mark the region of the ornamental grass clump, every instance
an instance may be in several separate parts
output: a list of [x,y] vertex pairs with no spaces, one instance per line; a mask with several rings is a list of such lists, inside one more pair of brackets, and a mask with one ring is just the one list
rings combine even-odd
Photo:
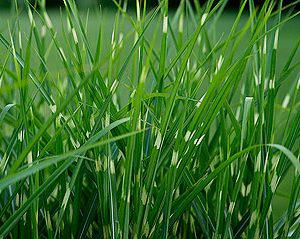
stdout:
[[[168,0],[160,1],[155,8],[149,9],[146,1],[136,0],[136,13],[127,10],[127,1],[114,1],[116,12],[104,12],[100,9],[89,12],[80,12],[74,0],[64,0],[65,6],[57,19],[57,13],[47,11],[43,0],[37,0],[33,5],[24,0],[23,8],[14,1],[8,24],[1,28],[0,37],[0,164],[0,238],[216,238],[300,238],[300,161],[300,113],[299,90],[300,84],[299,31],[291,29],[297,37],[287,42],[293,46],[285,58],[280,53],[283,44],[281,32],[292,21],[299,21],[299,11],[294,9],[299,0],[283,6],[283,1],[266,0],[260,8],[256,7],[253,0],[243,0],[228,31],[219,26],[227,19],[224,10],[228,1],[209,0],[202,6],[198,1],[182,0],[176,11],[171,11]],[[282,185],[289,190],[285,194],[280,191]]]

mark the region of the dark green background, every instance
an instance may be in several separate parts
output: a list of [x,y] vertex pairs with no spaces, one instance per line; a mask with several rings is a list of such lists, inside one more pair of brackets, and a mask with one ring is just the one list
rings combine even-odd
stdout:
[[[79,6],[86,7],[90,7],[94,5],[99,5],[100,3],[102,7],[109,7],[114,5],[113,1],[111,0],[75,0]],[[48,8],[63,6],[63,0],[46,0],[46,4]],[[240,0],[231,1],[229,0],[227,6],[229,8],[238,8],[240,4]],[[11,0],[0,0],[0,7],[3,8],[7,8],[10,6]],[[170,7],[177,7],[179,4],[181,0],[170,0],[169,3]],[[160,0],[147,0],[147,4],[150,6],[154,6],[157,5]],[[134,7],[135,5],[136,0],[128,0],[128,3],[129,7]],[[199,4],[203,4],[207,1],[205,0],[196,0],[201,3]],[[256,1],[256,2],[259,6],[264,1]],[[21,5],[24,1],[25,0],[18,0],[18,1]],[[189,0],[192,4],[195,0]],[[36,2],[35,0],[31,0],[32,3]],[[140,0],[141,3],[144,0]]]

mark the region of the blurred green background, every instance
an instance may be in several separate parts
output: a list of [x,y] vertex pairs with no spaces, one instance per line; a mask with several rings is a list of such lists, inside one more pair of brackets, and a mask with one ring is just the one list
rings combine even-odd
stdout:
[[[78,6],[85,7],[91,7],[96,5],[100,5],[103,7],[112,7],[114,4],[112,0],[75,0],[78,5]],[[50,8],[63,6],[63,0],[45,0],[46,2],[47,7],[52,7]],[[238,8],[242,1],[240,0],[229,0],[227,4],[227,8]],[[16,1],[14,0],[0,0],[0,7],[4,8],[5,6],[6,8],[10,6],[11,2]],[[181,1],[182,0],[170,0],[169,2],[169,6],[173,8],[178,6]],[[147,4],[150,6],[154,6],[158,4],[162,0],[147,0]],[[128,6],[130,7],[134,7],[136,2],[136,0],[127,0]],[[207,0],[190,0],[191,6],[196,1],[200,3],[200,4],[204,4]],[[265,2],[257,0],[254,2],[258,5],[261,5]],[[38,1],[36,0],[28,0],[33,4]],[[25,1],[23,0],[17,0],[21,5]],[[284,4],[288,4],[290,2],[288,1],[284,1]],[[140,0],[140,2],[144,2],[144,0]],[[117,0],[117,2],[120,2],[120,0]],[[121,1],[123,4],[124,0],[123,0]]]

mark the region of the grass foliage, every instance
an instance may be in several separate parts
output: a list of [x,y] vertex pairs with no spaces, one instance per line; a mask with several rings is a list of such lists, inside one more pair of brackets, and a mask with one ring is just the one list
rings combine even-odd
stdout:
[[[218,37],[216,25],[222,18],[227,0],[216,1],[208,0],[204,6],[193,0],[182,0],[176,12],[168,12],[168,0],[162,1],[155,9],[146,9],[146,1],[136,1],[136,15],[130,14],[126,8],[126,2],[114,0],[117,11],[109,43],[103,41],[108,33],[102,23],[102,12],[98,9],[99,29],[89,29],[87,18],[79,12],[74,0],[66,0],[61,17],[62,38],[57,38],[57,30],[45,8],[45,1],[38,0],[39,10],[25,1],[25,10],[30,23],[28,31],[21,28],[21,10],[16,4],[12,10],[14,21],[0,35],[0,41],[3,52],[0,63],[0,238],[168,238],[300,238],[300,179],[299,175],[300,113],[299,91],[300,83],[300,60],[295,57],[300,43],[300,37],[287,59],[279,59],[280,34],[284,24],[299,15],[293,8],[300,1],[295,1],[284,7],[281,1],[266,0],[261,8],[256,8],[253,0],[243,0],[229,33]],[[292,178],[288,202],[281,215],[275,216],[272,209],[278,187],[289,173]],[[57,52],[62,70],[58,72],[50,71],[50,52]],[[285,83],[289,85],[282,105],[278,94]],[[97,39],[90,39],[87,30],[97,32]],[[247,22],[240,21],[243,15],[248,15]],[[278,67],[278,61],[283,62],[285,67]]]

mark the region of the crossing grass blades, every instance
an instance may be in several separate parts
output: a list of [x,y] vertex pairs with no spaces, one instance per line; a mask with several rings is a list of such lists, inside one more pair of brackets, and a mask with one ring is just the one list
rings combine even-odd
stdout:
[[[114,0],[115,6],[113,29],[108,29],[103,25],[104,15],[100,8],[95,14],[99,19],[98,29],[90,29],[86,13],[79,12],[74,0],[66,0],[61,16],[61,25],[54,24],[52,15],[46,11],[44,0],[33,3],[25,1],[22,9],[15,0],[11,24],[0,33],[2,56],[0,62],[0,238],[234,238],[300,238],[300,162],[300,106],[299,99],[300,77],[300,60],[296,57],[300,42],[300,37],[285,60],[277,54],[281,47],[281,30],[300,13],[294,9],[299,0],[283,6],[283,1],[267,0],[259,9],[252,0],[242,1],[229,32],[219,37],[216,25],[223,20],[224,9],[228,1],[208,1],[203,5],[191,0],[182,0],[175,13],[168,9],[168,0],[162,1],[153,9],[148,9],[146,1],[136,1],[136,14],[127,9],[127,1]],[[283,214],[275,215],[273,211],[278,188],[287,176],[292,177]],[[21,27],[24,11],[30,24],[27,30]],[[58,72],[51,70],[52,61],[60,62],[61,68]],[[89,31],[98,32],[98,38],[89,38]],[[281,91],[286,96],[283,106],[279,95]],[[49,56],[54,51],[58,56],[52,60]],[[104,41],[109,33],[111,42]],[[56,33],[62,28],[62,38]],[[280,61],[284,67],[278,67]]]

